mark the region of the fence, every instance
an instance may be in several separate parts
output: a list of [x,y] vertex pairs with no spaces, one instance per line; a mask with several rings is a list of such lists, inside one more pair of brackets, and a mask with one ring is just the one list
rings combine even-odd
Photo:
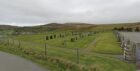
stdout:
[[45,43],[44,44],[29,42],[22,41],[15,39],[11,37],[8,37],[4,36],[0,38],[0,43],[5,45],[6,46],[7,46],[15,50],[18,50],[24,52],[25,54],[34,55],[38,58],[47,58],[49,57],[52,61],[53,62],[59,60],[57,61],[64,62],[64,64],[73,65],[78,66],[76,65],[80,63],[80,51],[77,47],[77,49],[70,49],[59,47],[50,46]]

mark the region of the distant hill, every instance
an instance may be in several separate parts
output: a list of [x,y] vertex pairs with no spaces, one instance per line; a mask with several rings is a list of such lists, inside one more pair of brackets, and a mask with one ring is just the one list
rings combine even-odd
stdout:
[[52,31],[57,31],[62,30],[60,31],[65,30],[86,30],[97,26],[92,24],[78,23],[67,23],[63,24],[57,23],[50,23],[48,24],[36,26],[24,27],[17,27],[15,30],[15,31],[20,32],[39,32]]
[[108,24],[102,24],[96,25],[96,27],[92,29],[97,31],[104,30],[111,30],[115,28],[119,28],[122,27],[127,28],[131,28],[136,29],[134,28],[139,27],[140,29],[140,22],[137,22],[133,23],[122,23]]
[[17,26],[5,25],[0,25],[0,30],[12,30],[16,28],[17,28]]
[[0,30],[14,30],[16,32],[43,32],[50,31],[54,31],[65,30],[63,31],[68,30],[79,30],[80,31],[89,30],[93,29],[91,30],[110,30],[114,28],[115,27],[125,27],[123,28],[127,27],[125,28],[129,27],[133,28],[138,27],[140,27],[140,22],[135,22],[137,23],[126,23],[112,24],[99,24],[101,25],[95,24],[97,25],[93,24],[81,23],[67,23],[63,24],[57,23],[51,23],[43,25],[35,26],[25,27],[21,27],[6,25],[0,25]]
[[83,23],[67,23],[63,24],[55,23],[49,23],[51,24],[41,25],[42,27],[46,27],[50,29],[62,29],[60,30],[69,29],[84,29],[89,28],[87,29],[95,27],[97,25]]

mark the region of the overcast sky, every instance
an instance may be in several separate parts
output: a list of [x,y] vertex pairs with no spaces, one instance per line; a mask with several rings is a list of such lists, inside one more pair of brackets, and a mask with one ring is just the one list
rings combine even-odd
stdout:
[[74,22],[92,23],[95,24],[113,23],[126,22],[135,22],[140,21],[140,0],[0,0],[0,24],[6,24],[22,26],[34,25],[45,24],[53,22],[59,23]]

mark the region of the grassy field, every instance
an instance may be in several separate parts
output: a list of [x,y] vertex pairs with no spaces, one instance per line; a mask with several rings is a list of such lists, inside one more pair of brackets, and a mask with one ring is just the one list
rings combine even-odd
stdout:
[[[76,35],[72,36],[73,35],[69,35],[66,37],[62,38],[57,38],[49,40],[45,40],[45,37],[49,35],[50,34],[39,34],[35,35],[21,35],[15,38],[19,40],[32,42],[36,43],[40,43],[44,44],[45,43],[52,46],[62,47],[73,48],[81,48],[85,46],[89,43],[93,41],[97,35],[96,34],[92,36],[88,36],[86,37],[80,38]],[[78,41],[77,39],[75,42],[72,42],[70,41],[72,37],[78,37]],[[63,45],[64,41],[66,45],[65,46]],[[58,37],[59,33],[56,34],[57,36]]]
[[[13,43],[13,39],[9,38],[9,43],[5,43],[7,44],[5,46],[4,43],[1,43],[0,48],[0,50],[6,51],[12,53],[22,56],[45,66],[51,70],[52,71],[136,71],[135,69],[135,65],[130,63],[128,63],[112,55],[117,54],[122,54],[122,51],[118,44],[117,40],[112,32],[101,32],[91,36],[87,36],[74,42],[70,42],[69,39],[74,36],[70,35],[65,38],[67,43],[66,49],[65,47],[64,49],[62,43],[64,42],[64,38],[58,38],[46,41],[44,39],[47,34],[28,35],[20,35],[15,37]],[[77,62],[77,53],[75,48],[79,48],[79,64],[75,63]],[[47,48],[47,55],[45,55],[44,46],[45,42],[46,43],[48,44],[46,50]],[[90,44],[97,40],[96,45],[93,44],[93,46]],[[20,42],[20,47],[19,44],[18,39]],[[88,49],[91,51],[86,51]],[[69,48],[73,48],[74,49],[69,49]],[[89,45],[91,46],[88,46]],[[101,53],[103,54],[100,54]]]
[[90,47],[94,49],[92,50],[99,53],[104,53],[107,54],[105,53],[110,54],[122,54],[123,52],[121,48],[120,49],[120,45],[118,41],[117,43],[117,39],[113,32],[109,32],[105,33],[102,33],[98,39],[94,47]]

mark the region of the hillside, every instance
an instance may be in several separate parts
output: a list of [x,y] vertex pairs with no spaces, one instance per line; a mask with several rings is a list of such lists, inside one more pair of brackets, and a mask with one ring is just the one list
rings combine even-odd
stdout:
[[69,30],[74,29],[78,29],[76,30],[81,29],[85,29],[89,28],[87,29],[95,27],[97,25],[92,24],[80,23],[66,23],[62,24],[56,23],[49,23],[51,24],[41,25],[42,27],[46,27],[50,29],[55,29],[53,30],[58,29],[64,30],[65,29],[71,29]]
[[19,27],[15,29],[15,31],[22,32],[41,32],[52,31],[56,31],[69,30],[84,30],[82,29],[87,30],[88,30],[93,28],[97,26],[92,24],[76,23],[67,23],[63,24],[55,23],[51,23],[49,24],[41,25],[37,26],[27,27]]
[[0,25],[0,30],[14,30],[16,32],[39,32],[54,31],[62,31],[69,30],[82,31],[91,30],[98,31],[107,30],[111,30],[115,27],[120,28],[118,27],[122,27],[127,28],[127,27],[132,28],[140,27],[140,22],[135,22],[137,23],[127,23],[113,24],[98,24],[100,25],[94,24],[80,23],[66,23],[62,24],[58,23],[51,23],[43,25],[35,26],[34,26],[26,27],[28,26],[24,27],[13,26],[7,25]]
[[5,25],[0,25],[0,30],[10,30],[16,28],[17,28],[17,26]]
[[[95,25],[91,24],[75,23],[57,24],[59,23],[52,23],[50,24],[42,25],[38,26],[26,27],[17,27],[14,29],[14,33],[11,33],[14,35],[2,35],[7,38],[1,38],[0,43],[1,41],[0,50],[3,51],[8,52],[13,54],[18,55],[44,66],[51,71],[136,71],[135,64],[133,63],[129,63],[123,60],[122,59],[123,55],[123,51],[121,47],[120,46],[120,42],[118,42],[116,37],[112,29],[115,27],[136,27],[140,25],[137,23],[123,24],[119,24]],[[98,31],[99,32],[94,32],[94,31]],[[52,31],[50,32],[47,31]]]

